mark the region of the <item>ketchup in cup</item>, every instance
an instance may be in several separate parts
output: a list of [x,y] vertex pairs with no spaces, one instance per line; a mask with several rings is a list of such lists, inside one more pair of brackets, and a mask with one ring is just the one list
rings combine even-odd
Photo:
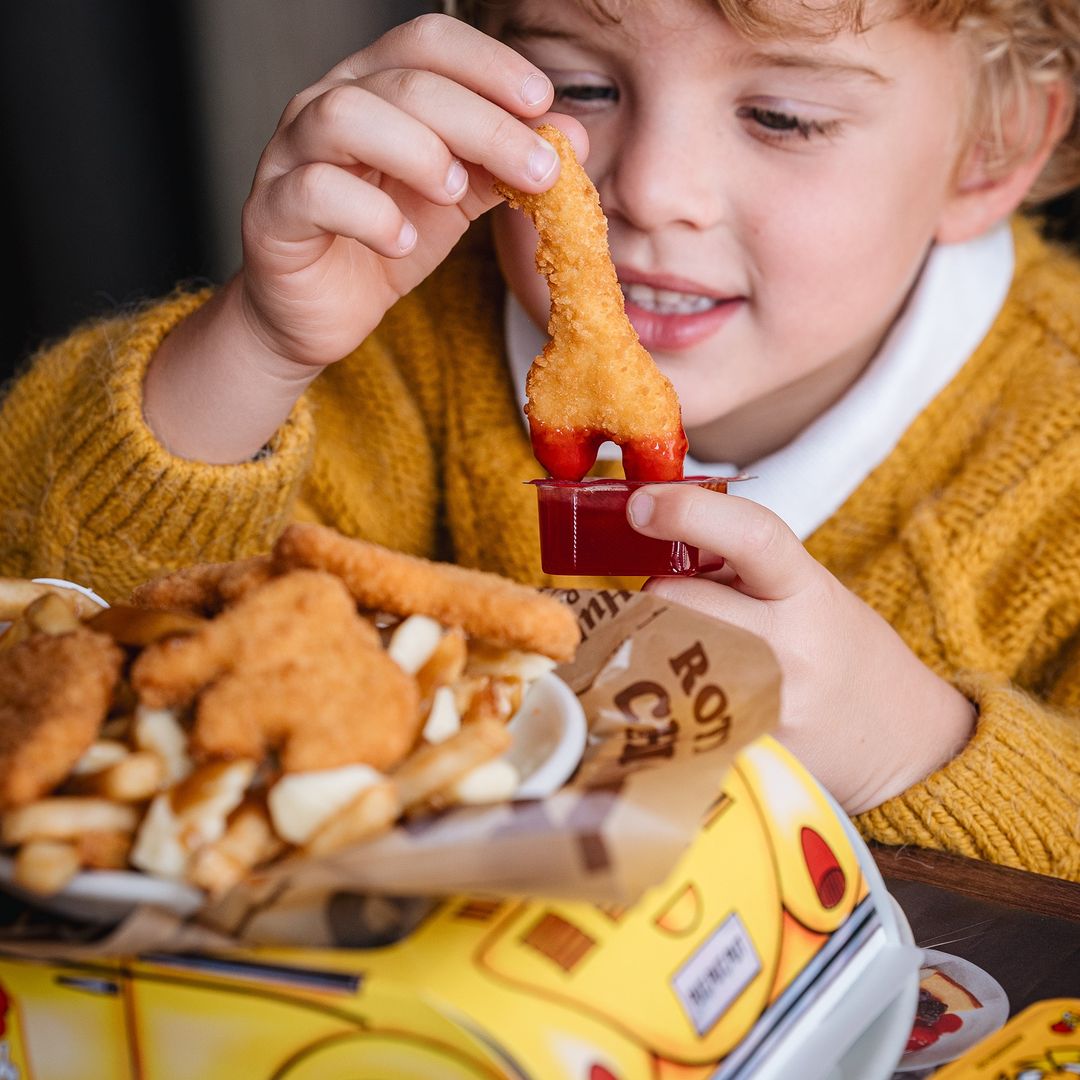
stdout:
[[[528,481],[537,488],[542,569],[545,573],[572,576],[656,576],[691,575],[721,568],[722,560],[700,563],[698,548],[681,542],[651,538],[636,531],[627,519],[627,503],[633,491],[655,480],[589,479],[577,481],[550,479]],[[719,492],[726,492],[729,477],[695,477],[670,482],[695,485]]]

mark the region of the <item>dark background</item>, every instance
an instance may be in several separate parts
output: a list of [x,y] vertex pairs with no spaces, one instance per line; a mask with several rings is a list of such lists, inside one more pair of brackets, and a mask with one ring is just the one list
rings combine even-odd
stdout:
[[206,244],[199,228],[204,195],[198,188],[197,145],[188,110],[189,77],[177,28],[183,17],[180,4],[167,1],[45,2],[37,4],[18,2],[5,6],[0,27],[0,140],[4,150],[0,182],[0,206],[4,207],[5,261],[11,270],[11,283],[6,290],[0,356],[7,371],[44,338],[59,334],[81,318],[137,296],[157,294],[180,278],[206,272]]
[[[5,261],[12,271],[0,322],[0,378],[7,376],[43,341],[66,332],[78,321],[121,304],[164,293],[179,281],[220,280],[228,271],[223,258],[220,219],[227,202],[208,162],[208,124],[213,124],[213,107],[205,105],[205,36],[221,26],[190,0],[42,0],[34,4],[17,1],[4,7],[0,23],[0,144],[4,149],[0,181],[0,204],[4,209]],[[360,0],[342,16],[339,0],[337,19],[356,20],[356,39],[343,44],[333,27],[321,47],[332,63],[385,28],[431,6],[418,0]],[[1080,243],[1080,197],[1074,196],[1051,205],[1051,223],[1060,235]],[[295,0],[260,0],[283,13],[297,19]],[[231,6],[235,20],[242,20],[244,0],[209,0]],[[297,45],[283,16],[282,50]],[[246,158],[238,164],[244,176],[251,176]],[[275,117],[288,95],[273,104]],[[313,80],[325,68],[304,72]],[[244,63],[273,63],[259,56]]]

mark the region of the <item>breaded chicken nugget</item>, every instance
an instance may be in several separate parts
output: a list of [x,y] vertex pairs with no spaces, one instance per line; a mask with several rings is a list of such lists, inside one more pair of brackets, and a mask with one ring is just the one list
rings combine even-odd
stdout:
[[163,640],[145,648],[132,667],[131,682],[144,704],[153,707],[183,705],[197,697],[192,747],[196,757],[261,759],[268,749],[277,749],[285,771],[325,769],[360,762],[384,771],[406,755],[417,737],[420,721],[418,686],[384,652],[376,629],[360,616],[344,584],[330,574],[302,569],[273,579],[247,594],[195,634]]
[[123,651],[108,637],[82,627],[61,635],[38,634],[0,654],[0,810],[37,800],[61,781],[95,739],[110,706],[124,660]]
[[224,607],[266,582],[271,575],[269,556],[264,555],[229,562],[196,564],[164,574],[138,586],[131,594],[131,603],[138,607],[180,610],[206,616],[214,615]]
[[460,627],[471,635],[503,646],[538,652],[558,661],[572,658],[581,636],[575,616],[566,605],[534,589],[495,574],[414,557],[349,537],[321,525],[296,523],[287,527],[275,545],[273,556],[275,570],[314,566],[339,576],[362,607],[401,615],[426,614],[449,627]]
[[537,194],[523,193],[497,181],[496,190],[531,219],[539,235],[535,266],[547,279],[550,293],[549,342],[535,359],[526,380],[527,406],[533,448],[539,462],[557,479],[579,481],[592,466],[601,443],[610,439],[622,447],[624,471],[628,479],[681,480],[687,443],[675,390],[644,348],[625,313],[624,300],[608,250],[607,225],[595,186],[578,162],[568,138],[552,125],[542,125],[537,131],[559,151],[561,174],[551,189]]

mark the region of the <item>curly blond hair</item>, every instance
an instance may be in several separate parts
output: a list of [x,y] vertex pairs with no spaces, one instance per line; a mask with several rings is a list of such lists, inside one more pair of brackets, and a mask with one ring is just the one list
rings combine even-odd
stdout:
[[[1005,134],[1007,110],[1028,100],[1030,87],[1063,78],[1069,91],[1067,130],[1028,195],[1027,205],[1036,204],[1080,187],[1080,5],[1080,0],[898,0],[894,10],[911,16],[926,28],[967,35],[974,51],[980,80],[975,92],[976,111],[972,118],[972,140],[980,145],[992,167],[1004,167],[1025,148],[1012,145]],[[767,38],[792,32],[819,39],[847,30],[858,32],[868,27],[870,0],[710,0],[735,29],[753,39]],[[474,24],[504,5],[506,0],[451,0],[446,9]],[[581,0],[603,17],[618,20],[618,4],[610,0]]]

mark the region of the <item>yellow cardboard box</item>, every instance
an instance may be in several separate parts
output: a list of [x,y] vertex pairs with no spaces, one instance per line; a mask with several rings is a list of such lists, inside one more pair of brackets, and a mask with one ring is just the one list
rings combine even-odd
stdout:
[[220,953],[151,953],[117,959],[68,959],[0,956],[0,1080],[171,1080],[175,1078],[277,1080],[446,1080],[503,1077],[590,1080],[692,1080],[709,1077],[812,1074],[784,1069],[783,1061],[846,1052],[884,1008],[897,1016],[875,1052],[899,1059],[914,1010],[918,954],[900,949],[887,897],[848,822],[791,756],[767,736],[739,753],[695,841],[666,879],[629,906],[477,896],[391,902],[344,892],[330,896],[326,909],[338,940],[369,942],[366,948],[243,948]]

